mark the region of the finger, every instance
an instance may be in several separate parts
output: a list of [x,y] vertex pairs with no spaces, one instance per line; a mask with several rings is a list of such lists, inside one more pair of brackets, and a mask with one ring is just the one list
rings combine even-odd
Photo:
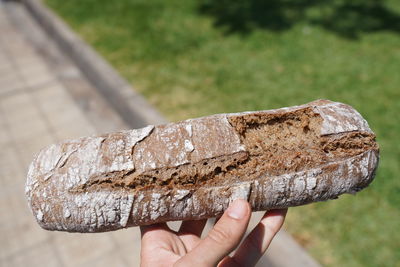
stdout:
[[157,224],[156,224],[140,226],[141,237],[143,237],[146,233],[158,230],[165,230],[169,231],[170,229],[166,223],[159,223]]
[[183,221],[180,227],[179,232],[181,234],[190,234],[200,237],[205,226],[206,225],[207,219],[202,219],[204,220],[197,220]]
[[[186,252],[184,246],[177,243],[173,236],[175,236],[166,223],[159,223],[140,227],[141,235],[140,266],[160,266],[160,262],[159,259],[164,258],[163,266],[171,266],[174,264],[170,260],[174,260],[173,257],[179,258],[178,254],[179,255],[184,255]],[[158,255],[155,258],[155,252]]]
[[179,236],[185,245],[187,251],[191,251],[193,248],[197,246],[201,239],[200,238],[203,230],[207,222],[207,219],[203,220],[191,221],[186,221],[182,222],[181,228],[179,230]]
[[265,252],[270,244],[273,238],[280,229],[283,224],[287,211],[287,209],[278,209],[276,210],[271,210],[265,213],[259,224],[255,227],[245,239],[241,245],[234,254],[233,259],[236,262],[241,266],[254,266]]
[[176,266],[216,266],[218,262],[231,252],[240,242],[246,230],[250,217],[251,211],[249,203],[244,200],[235,200],[229,207],[215,226],[208,234],[206,238],[199,243],[194,249],[176,263]]

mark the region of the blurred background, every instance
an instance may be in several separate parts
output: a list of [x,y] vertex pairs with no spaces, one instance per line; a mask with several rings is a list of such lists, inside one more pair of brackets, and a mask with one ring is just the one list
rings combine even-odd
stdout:
[[[322,266],[400,266],[400,182],[398,178],[400,158],[400,16],[400,2],[395,0],[268,0],[188,0],[184,1],[136,0],[107,1],[103,0],[45,0],[44,3],[60,16],[87,42],[99,53],[153,105],[171,121],[219,113],[269,109],[306,103],[316,99],[323,98],[350,104],[364,116],[375,133],[381,148],[381,158],[376,180],[365,190],[354,196],[346,195],[337,200],[290,209],[285,228]],[[64,138],[72,122],[86,119],[77,112],[64,126],[46,126],[54,137],[47,142]],[[19,163],[18,171],[24,172],[29,161],[14,160],[6,150],[2,149],[2,182],[6,184],[4,166]],[[1,36],[4,62],[12,61],[10,51],[15,47],[3,32],[6,24],[3,19]],[[112,243],[121,246],[131,241],[122,232],[104,238],[104,247]],[[17,154],[26,149],[20,140],[14,140],[21,131],[19,127],[15,132],[9,131],[5,144],[11,142]],[[95,130],[81,130],[95,123],[89,116],[75,134],[79,136]],[[97,127],[102,130],[126,127],[121,121],[114,125]],[[35,106],[39,115],[49,105],[45,102]],[[76,243],[71,249],[87,251],[95,252]],[[12,94],[1,94],[4,115],[7,110],[5,97]],[[3,120],[3,129],[10,128],[10,118]],[[24,68],[25,63],[13,63],[12,68]],[[45,125],[52,125],[52,119],[42,118]],[[56,243],[63,239],[53,235],[49,236]],[[26,105],[32,104],[36,96],[30,97]],[[51,86],[54,79],[48,77],[47,85]],[[14,193],[2,196],[8,200]],[[1,213],[4,221],[10,220]],[[17,99],[9,107],[15,107]],[[63,114],[72,109],[68,106]],[[53,99],[51,95],[46,101]]]

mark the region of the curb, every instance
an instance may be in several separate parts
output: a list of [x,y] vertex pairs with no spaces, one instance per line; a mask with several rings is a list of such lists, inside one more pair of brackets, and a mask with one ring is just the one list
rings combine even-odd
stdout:
[[88,45],[81,39],[59,18],[38,0],[22,0],[22,2],[35,19],[42,27],[56,42],[60,47],[80,69],[87,78],[108,101],[123,119],[130,127],[138,128],[143,127],[149,124],[162,124],[168,121],[139,94],[135,92],[128,82],[124,79],[100,56]]

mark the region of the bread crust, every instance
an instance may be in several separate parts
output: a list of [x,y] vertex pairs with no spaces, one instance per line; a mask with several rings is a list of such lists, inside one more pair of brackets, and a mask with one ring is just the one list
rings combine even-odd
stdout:
[[[345,104],[323,100],[318,100],[308,104],[275,110],[221,114],[162,125],[70,140],[42,149],[31,164],[27,176],[26,193],[30,207],[40,226],[45,229],[75,232],[100,232],[135,226],[175,220],[188,220],[209,218],[221,215],[234,199],[241,198],[249,201],[254,211],[295,206],[336,198],[343,193],[355,193],[368,185],[374,178],[379,159],[379,149],[373,133],[366,122],[356,110]],[[294,154],[292,162],[281,167],[269,167],[266,153],[273,143],[264,142],[263,155],[259,157],[260,149],[251,148],[257,138],[279,139],[275,160],[279,161],[288,155],[299,153],[298,160]],[[287,126],[287,136],[281,128]]]

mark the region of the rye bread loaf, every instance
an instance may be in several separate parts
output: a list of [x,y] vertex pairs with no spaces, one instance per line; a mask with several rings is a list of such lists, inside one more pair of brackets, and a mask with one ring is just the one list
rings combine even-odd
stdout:
[[175,220],[203,219],[221,215],[233,199],[241,198],[249,201],[254,211],[288,207],[337,198],[340,194],[357,192],[368,185],[373,179],[378,163],[379,151],[374,134],[359,113],[348,105],[326,100],[319,100],[304,105],[273,110],[216,115],[174,123],[70,140],[42,149],[30,166],[27,179],[26,190],[29,204],[39,224],[45,229],[75,232],[100,232],[135,226]]

